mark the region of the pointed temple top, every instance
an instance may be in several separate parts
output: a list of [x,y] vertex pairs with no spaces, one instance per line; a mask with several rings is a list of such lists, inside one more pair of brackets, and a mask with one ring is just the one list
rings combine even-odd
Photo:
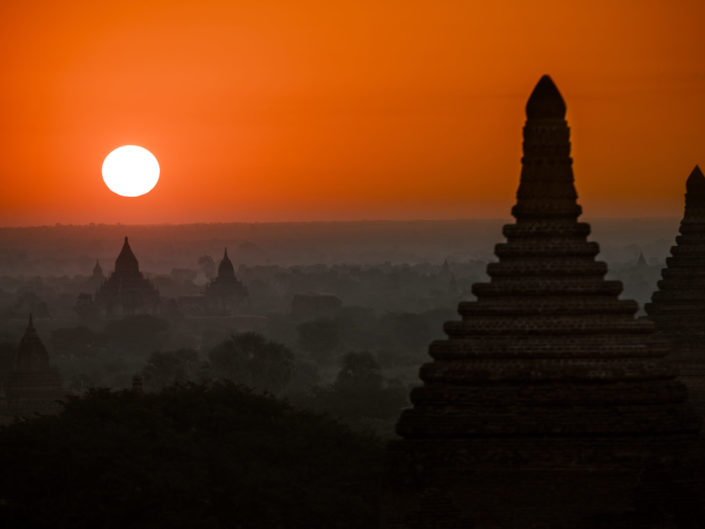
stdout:
[[219,265],[218,270],[218,277],[234,277],[234,268],[232,263],[228,256],[226,247],[224,254],[224,256]]
[[701,193],[705,191],[705,177],[700,169],[698,165],[696,165],[687,180],[686,184],[686,188],[688,193],[695,192]]
[[535,87],[526,105],[526,114],[528,119],[564,119],[566,111],[566,105],[559,91],[550,76],[544,75],[539,81]]
[[139,267],[137,259],[132,251],[128,241],[127,235],[124,240],[124,244],[120,253],[116,260],[115,267],[115,271],[121,273],[134,273],[139,271]]
[[544,76],[537,84],[526,105],[527,118],[523,132],[524,139],[523,148],[522,169],[516,204],[511,211],[519,222],[543,220],[549,222],[575,222],[582,210],[578,204],[572,169],[570,130],[564,118],[566,107],[564,101],[550,77]]
[[28,325],[20,342],[15,360],[15,371],[28,372],[40,371],[48,367],[49,360],[47,351],[37,333],[33,323],[33,317],[30,312],[29,317]]

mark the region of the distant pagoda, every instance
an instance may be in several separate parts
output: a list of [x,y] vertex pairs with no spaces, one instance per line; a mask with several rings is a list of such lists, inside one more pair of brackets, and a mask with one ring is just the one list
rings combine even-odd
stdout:
[[127,236],[125,237],[122,249],[115,262],[115,269],[108,280],[103,283],[95,296],[95,303],[106,316],[122,316],[140,313],[155,313],[159,304],[159,293],[155,287],[139,270],[139,264],[129,244]]
[[8,417],[30,417],[36,414],[51,414],[56,413],[61,409],[58,401],[64,397],[61,380],[57,371],[50,365],[48,352],[38,335],[34,326],[31,314],[28,325],[18,347],[12,371],[7,379],[6,396],[7,409],[4,414]]
[[448,339],[432,342],[429,351],[434,360],[420,368],[423,385],[411,391],[412,408],[403,412],[396,428],[402,439],[390,443],[390,474],[383,506],[382,528],[557,528],[632,527],[636,520],[656,521],[659,516],[648,509],[672,509],[671,493],[687,481],[690,495],[677,508],[701,508],[687,471],[699,468],[699,422],[687,405],[687,392],[664,359],[669,348],[655,337],[652,321],[635,319],[637,302],[618,299],[622,283],[604,280],[607,264],[595,260],[599,245],[586,241],[591,227],[577,220],[581,213],[574,184],[565,103],[550,77],[544,76],[537,84],[526,105],[521,179],[512,213],[517,222],[503,226],[507,241],[494,247],[499,261],[488,265],[489,282],[473,285],[476,301],[459,303],[462,320],[445,323]]
[[96,260],[96,263],[93,269],[91,278],[97,281],[103,281],[105,278],[99,260]]
[[205,297],[207,309],[210,314],[219,315],[228,315],[236,313],[243,305],[246,301],[248,297],[248,293],[247,289],[237,278],[235,274],[234,267],[228,256],[226,247],[224,251],[224,255],[218,267],[217,276],[206,286]]
[[667,267],[662,270],[662,279],[658,283],[658,290],[653,294],[651,303],[646,304],[645,308],[648,315],[655,323],[657,328],[672,343],[672,360],[678,365],[681,378],[689,388],[692,401],[701,415],[705,415],[705,177],[697,165],[691,173],[686,183],[685,208],[675,245],[671,249],[672,256],[667,259]]

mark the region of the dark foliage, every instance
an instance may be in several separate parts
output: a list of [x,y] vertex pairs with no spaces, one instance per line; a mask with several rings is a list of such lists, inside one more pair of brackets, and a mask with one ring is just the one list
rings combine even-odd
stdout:
[[294,368],[294,355],[285,345],[268,340],[261,335],[253,332],[248,332],[233,335],[212,349],[208,355],[213,376],[250,387],[275,393],[281,391],[287,384],[292,376]]
[[408,388],[394,381],[385,380],[380,371],[380,365],[370,352],[349,352],[343,358],[343,365],[332,386],[314,388],[307,402],[302,400],[302,405],[315,410],[323,411],[347,420],[364,418],[386,420],[393,420],[397,418],[401,409],[407,405]]
[[195,382],[204,377],[206,368],[195,350],[186,348],[173,351],[156,351],[151,354],[142,372],[145,387],[150,390],[159,390],[171,385],[178,383]]
[[331,356],[333,351],[339,343],[340,338],[339,325],[335,320],[327,319],[317,319],[300,324],[297,328],[298,334],[298,343],[301,348],[309,353],[318,363],[325,363],[331,360]]
[[163,393],[139,395],[126,391],[92,390],[86,397],[70,399],[62,415],[11,425],[0,430],[0,527],[103,528],[308,528],[367,528],[376,526],[382,444],[373,438],[356,435],[331,419],[295,410],[273,398],[255,395],[226,382],[211,386],[195,385],[169,387]]

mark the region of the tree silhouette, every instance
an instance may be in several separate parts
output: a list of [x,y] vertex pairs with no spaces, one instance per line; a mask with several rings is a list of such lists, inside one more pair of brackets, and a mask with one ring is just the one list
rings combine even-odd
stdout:
[[212,372],[215,377],[228,380],[254,388],[276,393],[284,389],[292,375],[294,367],[294,355],[285,345],[270,341],[259,334],[252,332],[235,334],[212,349],[209,354],[209,358]]
[[176,351],[169,351],[163,352],[157,351],[151,354],[142,372],[145,387],[149,390],[158,390],[177,383],[193,382],[197,381],[203,372],[203,364],[200,360],[196,351],[192,349],[180,349]]
[[250,529],[295,528],[356,529],[376,526],[378,514],[377,505],[383,448],[379,440],[355,434],[331,419],[298,411],[273,398],[255,395],[229,384],[174,386],[160,393],[136,394],[130,391],[91,390],[86,397],[69,399],[62,414],[0,428],[0,527],[51,527],[56,529],[193,528],[212,529],[242,527]]

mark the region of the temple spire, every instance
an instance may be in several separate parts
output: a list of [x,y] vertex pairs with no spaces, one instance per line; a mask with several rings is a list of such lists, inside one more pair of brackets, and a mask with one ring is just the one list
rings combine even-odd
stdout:
[[32,313],[29,313],[28,324],[24,334],[21,339],[17,354],[15,360],[15,370],[22,371],[34,371],[41,370],[48,367],[48,354],[34,326]]
[[688,178],[686,183],[686,187],[688,192],[705,192],[705,177],[702,172],[698,165],[696,165],[690,174]]
[[225,277],[230,278],[235,276],[234,267],[231,261],[228,256],[227,249],[226,247],[224,250],[224,255],[219,265],[218,270],[218,277]]
[[526,105],[526,114],[528,119],[564,119],[566,111],[566,105],[558,89],[549,75],[543,75],[535,87]]
[[686,182],[685,208],[684,212],[683,223],[701,223],[705,222],[705,177],[697,164],[690,174]]
[[115,272],[123,274],[135,274],[139,272],[139,266],[138,261],[133,252],[129,244],[127,235],[125,237],[122,249],[116,260],[115,267]]
[[705,328],[702,323],[705,318],[705,177],[697,164],[687,179],[684,213],[675,242],[666,261],[667,266],[661,272],[662,279],[658,283],[658,290],[653,293],[651,302],[644,306],[650,319],[654,321],[658,330],[671,342],[671,360],[678,366],[681,377],[688,387],[693,401],[701,414],[705,414]]
[[577,196],[573,179],[570,136],[570,131],[564,118],[566,107],[562,97],[550,77],[544,75],[537,84],[526,105],[527,118],[523,131],[523,153],[520,183],[517,193],[517,202],[512,211],[518,222],[531,222],[540,220],[552,223],[574,223],[582,211],[577,202]]

